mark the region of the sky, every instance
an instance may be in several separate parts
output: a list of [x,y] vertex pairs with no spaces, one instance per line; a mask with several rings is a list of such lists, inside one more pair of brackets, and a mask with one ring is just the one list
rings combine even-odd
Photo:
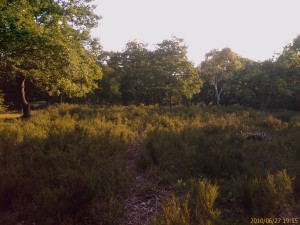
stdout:
[[243,57],[258,61],[261,61],[272,58],[275,53],[280,53],[285,46],[293,41],[300,33],[300,0],[95,0],[94,2],[97,6],[95,13],[102,16],[98,27],[92,31],[92,36],[99,37],[102,46],[105,51],[122,51],[128,41],[136,40],[140,42],[148,43],[150,49],[154,49],[156,44],[161,42],[166,39],[171,39],[173,35],[179,38],[183,38],[188,48],[188,58],[197,65],[204,59],[206,53],[213,49],[221,49],[227,46]]

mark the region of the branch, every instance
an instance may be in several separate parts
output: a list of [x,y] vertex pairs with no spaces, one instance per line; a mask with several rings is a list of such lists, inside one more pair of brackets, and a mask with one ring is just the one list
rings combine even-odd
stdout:
[[221,94],[227,85],[226,84],[225,82],[221,87],[220,91],[220,95]]

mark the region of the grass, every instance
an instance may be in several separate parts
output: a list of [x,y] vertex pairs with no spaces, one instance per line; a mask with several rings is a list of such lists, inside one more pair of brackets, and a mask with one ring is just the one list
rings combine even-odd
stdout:
[[20,113],[14,112],[16,113],[0,113],[0,120],[6,120],[19,118],[23,115]]
[[[118,198],[119,195],[128,191],[129,175],[125,170],[126,150],[139,131],[144,129],[144,145],[137,165],[138,171],[146,171],[154,178],[160,181],[159,185],[175,187],[173,198],[165,201],[163,213],[155,219],[154,224],[250,224],[250,217],[277,217],[288,208],[295,209],[299,206],[300,184],[300,114],[296,112],[284,111],[266,113],[240,107],[185,107],[163,108],[142,106],[138,107],[132,106],[99,107],[62,104],[37,111],[30,120],[14,119],[17,115],[0,116],[0,129],[0,224],[15,224],[20,221],[39,224],[87,224],[118,224],[123,212],[123,207]],[[247,134],[258,131],[267,133],[263,141],[247,140]]]

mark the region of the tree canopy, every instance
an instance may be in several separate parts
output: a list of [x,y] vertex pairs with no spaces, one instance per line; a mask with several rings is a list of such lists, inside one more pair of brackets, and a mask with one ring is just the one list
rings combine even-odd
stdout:
[[[3,0],[0,4],[0,30],[1,78],[7,81],[16,82],[24,88],[25,79],[30,80],[39,88],[47,92],[51,95],[59,95],[63,93],[69,96],[83,96],[91,90],[96,87],[95,81],[101,78],[102,74],[101,70],[96,63],[96,59],[100,46],[97,40],[90,37],[90,30],[97,25],[97,22],[100,18],[93,13],[94,6],[90,4],[91,0],[81,0],[77,1],[67,0],[62,1],[44,0],[43,1],[19,0],[12,1],[8,0]],[[21,103],[25,106],[28,105],[23,94]]]
[[242,66],[241,57],[230,49],[229,48],[225,48],[220,51],[215,49],[206,54],[205,59],[201,65],[201,77],[207,82],[213,85],[215,90],[216,100],[217,105],[220,105],[221,95],[225,88],[229,85],[229,81],[236,73]]
[[[146,44],[135,41],[131,41],[127,43],[124,52],[120,53],[109,53],[109,58],[104,56],[105,60],[101,60],[104,73],[104,78],[99,86],[104,87],[100,91],[100,95],[105,96],[104,90],[111,92],[111,96],[107,93],[106,95],[109,99],[113,94],[116,98],[118,92],[121,100],[124,104],[152,104],[169,105],[171,108],[173,104],[185,104],[190,102],[194,94],[199,92],[202,84],[200,79],[199,70],[188,60],[187,55],[186,47],[182,39],[175,37],[171,39],[162,41],[156,45],[156,49],[152,51],[148,49]],[[118,85],[119,92],[115,90]]]
[[18,88],[17,94],[18,104],[22,105],[24,116],[30,116],[30,108],[25,96],[25,80],[27,85],[26,90],[34,89],[46,96],[64,96],[68,98],[77,98],[107,104],[156,104],[169,106],[202,102],[219,105],[238,104],[264,109],[269,107],[276,108],[300,109],[300,35],[284,48],[282,52],[275,58],[259,62],[244,58],[228,48],[214,49],[207,53],[204,60],[197,67],[187,58],[187,46],[182,39],[175,37],[162,41],[155,45],[155,49],[150,50],[147,44],[134,40],[127,43],[123,52],[106,52],[102,50],[98,39],[91,37],[91,29],[97,26],[100,17],[94,13],[95,7],[90,0],[1,0],[0,6],[0,90],[6,95],[14,88]]

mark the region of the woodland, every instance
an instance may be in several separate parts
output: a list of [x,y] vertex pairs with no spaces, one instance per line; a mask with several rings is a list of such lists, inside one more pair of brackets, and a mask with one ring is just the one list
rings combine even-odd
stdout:
[[149,49],[148,44],[135,40],[129,41],[120,52],[104,52],[99,39],[91,36],[91,32],[99,23],[101,16],[95,14],[93,0],[0,0],[0,224],[91,225],[127,224],[180,225],[203,225],[266,224],[299,224],[300,218],[300,35],[284,47],[281,52],[264,61],[256,61],[243,57],[229,48],[213,49],[206,54],[204,59],[198,66],[189,60],[187,54],[188,48],[183,39],[173,36],[156,44],[155,49]]

